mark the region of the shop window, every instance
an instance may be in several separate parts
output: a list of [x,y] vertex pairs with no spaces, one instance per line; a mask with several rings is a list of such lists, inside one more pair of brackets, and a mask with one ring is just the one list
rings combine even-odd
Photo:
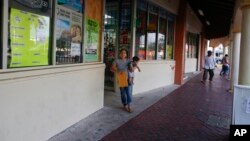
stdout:
[[165,59],[166,51],[165,52],[166,48],[166,33],[167,27],[166,29],[167,24],[166,15],[166,11],[162,10],[159,13],[160,16],[159,21],[159,30],[158,37],[157,56],[157,60],[161,60]]
[[141,60],[145,60],[146,58],[146,50],[145,41],[146,33],[147,17],[147,3],[143,1],[138,1],[137,6],[136,24],[136,38],[135,49],[135,53]]
[[156,58],[156,41],[157,35],[156,37],[158,25],[158,8],[152,5],[149,5],[149,13],[148,17],[147,34],[147,50],[146,55],[147,53],[146,59],[149,60],[155,60]]
[[[131,0],[122,0],[120,4],[120,20],[119,42],[119,50],[122,49],[126,49],[129,53],[131,49],[131,47],[130,49],[131,43],[131,9],[132,5],[131,4]],[[130,52],[128,55],[128,58],[130,58]]]
[[84,9],[83,0],[56,0],[55,17],[55,27],[54,27],[56,35],[56,64],[67,64],[78,63],[82,62],[83,54],[82,56],[83,38],[83,13]]
[[168,60],[173,59],[173,53],[174,39],[174,35],[175,21],[174,17],[170,15],[168,15],[167,18],[167,39],[166,58]]
[[175,16],[167,11],[156,6],[143,0],[138,0],[137,3],[136,29],[136,33],[135,54],[136,54],[143,60],[147,59],[148,60],[153,60],[158,59],[156,60],[169,59],[173,59],[173,54],[174,36]]
[[9,36],[7,60],[8,60],[8,68],[26,67],[33,66],[38,66],[49,65],[50,60],[49,51],[51,46],[50,41],[51,34],[50,30],[51,26],[52,4],[51,0],[30,1],[18,0],[10,0],[9,3],[10,7],[9,8],[10,13],[9,14]]
[[186,58],[198,58],[198,55],[197,51],[198,53],[199,41],[199,35],[194,33],[187,32],[186,39],[186,51],[185,55],[186,53]]
[[115,79],[114,74],[114,73],[110,71],[110,68],[115,58],[116,54],[118,36],[118,27],[119,19],[119,5],[118,1],[106,1],[105,15],[105,19],[104,38],[104,56],[103,60],[106,66],[105,69],[105,89],[114,90]]

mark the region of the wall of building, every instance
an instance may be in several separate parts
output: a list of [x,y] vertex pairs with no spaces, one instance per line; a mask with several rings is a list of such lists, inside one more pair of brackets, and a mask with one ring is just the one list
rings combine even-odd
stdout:
[[[95,112],[103,107],[104,93],[104,73],[105,65],[101,63],[101,52],[98,57],[99,62],[61,65],[52,65],[41,67],[32,67],[8,69],[4,69],[0,70],[0,114],[1,112],[0,121],[0,141],[44,141],[48,139],[91,114]],[[101,44],[102,36],[101,38],[103,17],[103,1],[97,0],[85,0],[86,8],[86,13],[84,18],[90,18],[99,22],[100,28],[99,35],[99,50],[101,50]]]
[[187,19],[186,26],[186,30],[192,33],[200,34],[202,31],[202,25],[198,18],[194,12],[188,4],[187,7]]
[[1,74],[0,89],[0,109],[1,113],[0,120],[0,139],[3,141],[16,141],[21,140],[26,141],[45,140],[60,132],[94,112],[103,107],[104,80],[104,76],[99,74],[104,74],[104,64],[97,64],[95,65],[90,65],[51,69],[26,71]]
[[187,73],[194,72],[197,70],[197,64],[198,66],[197,62],[197,58],[186,58],[185,61],[185,65],[186,63],[185,67],[185,71],[183,72]]
[[175,61],[148,61],[146,62],[140,62],[139,65],[141,69],[141,72],[136,72],[135,75],[135,81],[134,79],[135,84],[133,88],[133,94],[137,94],[154,89],[164,86],[172,84],[174,84],[175,66]]

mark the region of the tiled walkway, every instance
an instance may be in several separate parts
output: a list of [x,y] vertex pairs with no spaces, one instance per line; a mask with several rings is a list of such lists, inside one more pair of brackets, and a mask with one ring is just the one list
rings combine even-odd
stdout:
[[217,71],[213,83],[207,82],[205,85],[200,82],[202,73],[195,77],[182,86],[163,98],[158,102],[153,105],[112,132],[103,138],[102,141],[227,141],[229,134],[229,126],[231,122],[232,104],[233,97],[232,93],[228,93],[227,90],[231,82],[226,79],[219,76]]

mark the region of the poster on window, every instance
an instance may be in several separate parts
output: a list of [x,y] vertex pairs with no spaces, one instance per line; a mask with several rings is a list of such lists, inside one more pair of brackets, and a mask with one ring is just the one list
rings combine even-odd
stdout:
[[86,29],[87,33],[86,34],[86,40],[85,57],[85,61],[87,62],[94,61],[98,61],[98,49],[99,41],[98,43],[99,39],[99,23],[96,21],[92,19],[87,18],[86,23]]
[[56,37],[57,55],[63,55],[61,56],[64,57],[69,57],[80,56],[80,49],[82,41],[82,14],[76,12],[70,9],[66,8],[62,6],[57,6],[56,13],[57,14],[56,17]]
[[37,66],[44,65],[48,65],[48,52],[49,44],[50,18],[48,17],[39,15],[24,11],[18,10],[13,8],[11,9],[10,18],[10,39],[11,57],[9,67],[13,68],[14,67]]
[[77,12],[82,13],[83,9],[83,2],[85,1],[81,0],[57,0],[57,4],[65,7],[69,9],[73,10]]

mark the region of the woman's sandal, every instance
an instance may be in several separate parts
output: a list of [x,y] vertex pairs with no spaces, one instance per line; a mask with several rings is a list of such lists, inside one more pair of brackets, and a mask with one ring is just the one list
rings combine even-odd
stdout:
[[132,113],[132,110],[129,106],[127,110],[129,113]]

